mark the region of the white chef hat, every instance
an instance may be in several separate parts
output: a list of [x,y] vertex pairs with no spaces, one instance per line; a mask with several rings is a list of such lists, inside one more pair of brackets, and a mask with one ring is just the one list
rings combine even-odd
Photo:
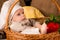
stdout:
[[[3,5],[1,9],[1,14],[0,14],[0,30],[4,28],[4,25],[6,21],[6,14],[7,14],[8,10],[12,4],[13,2],[7,1]],[[18,9],[16,6],[13,9],[15,9],[15,10]],[[19,2],[16,4],[18,6],[19,5]],[[13,13],[12,11],[11,13]],[[20,6],[21,9],[21,6]],[[16,7],[16,9],[15,8]],[[12,10],[13,11],[13,10]]]
[[8,10],[10,7],[12,3],[9,1],[5,1],[7,2],[4,2],[1,9],[0,18],[0,30],[4,28],[5,21],[7,12],[8,12]]

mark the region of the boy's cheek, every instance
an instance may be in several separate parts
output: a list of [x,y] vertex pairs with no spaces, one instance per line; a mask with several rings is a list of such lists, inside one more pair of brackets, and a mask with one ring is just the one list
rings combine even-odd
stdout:
[[16,20],[16,16],[13,16],[12,21],[15,21]]
[[15,18],[14,16],[12,20],[16,22],[19,22],[25,19],[25,17],[18,16],[20,17],[15,16]]
[[18,21],[19,21],[18,18],[15,17],[11,20],[15,22]]

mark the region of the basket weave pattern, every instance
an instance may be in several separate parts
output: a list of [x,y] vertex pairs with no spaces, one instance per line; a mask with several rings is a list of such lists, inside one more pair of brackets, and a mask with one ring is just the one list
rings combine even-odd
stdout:
[[19,0],[15,0],[15,2],[13,3],[8,11],[8,13],[6,19],[6,24],[5,29],[7,40],[60,40],[60,36],[59,32],[55,31],[57,32],[53,32],[48,34],[22,34],[15,32],[14,32],[8,28],[8,24],[9,20],[8,21],[9,17],[9,16],[12,10],[15,5]]
[[60,40],[60,34],[57,32],[55,32],[47,34],[41,34],[43,35],[38,34],[34,35],[35,34],[28,34],[30,35],[26,34],[14,33],[10,32],[12,33],[7,33],[7,40]]

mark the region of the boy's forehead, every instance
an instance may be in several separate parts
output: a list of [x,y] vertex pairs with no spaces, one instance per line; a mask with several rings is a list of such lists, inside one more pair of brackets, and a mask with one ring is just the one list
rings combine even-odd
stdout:
[[20,10],[25,10],[23,8],[19,8],[21,9],[17,9]]
[[14,14],[18,14],[18,12],[24,12],[24,9],[20,8],[22,9],[17,9]]
[[22,8],[17,10],[16,9],[16,13],[18,11],[24,11],[24,9]]

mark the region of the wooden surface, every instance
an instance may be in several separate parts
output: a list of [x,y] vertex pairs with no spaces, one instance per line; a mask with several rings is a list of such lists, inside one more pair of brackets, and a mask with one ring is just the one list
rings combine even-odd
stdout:
[[3,4],[6,0],[0,0],[0,11],[1,9],[1,8]]
[[[55,4],[50,0],[32,0],[31,6],[33,6],[39,9],[45,16],[49,16],[50,14],[54,14],[56,16],[60,15],[60,11],[59,13],[58,10]],[[60,0],[56,0],[59,5],[60,5]]]

